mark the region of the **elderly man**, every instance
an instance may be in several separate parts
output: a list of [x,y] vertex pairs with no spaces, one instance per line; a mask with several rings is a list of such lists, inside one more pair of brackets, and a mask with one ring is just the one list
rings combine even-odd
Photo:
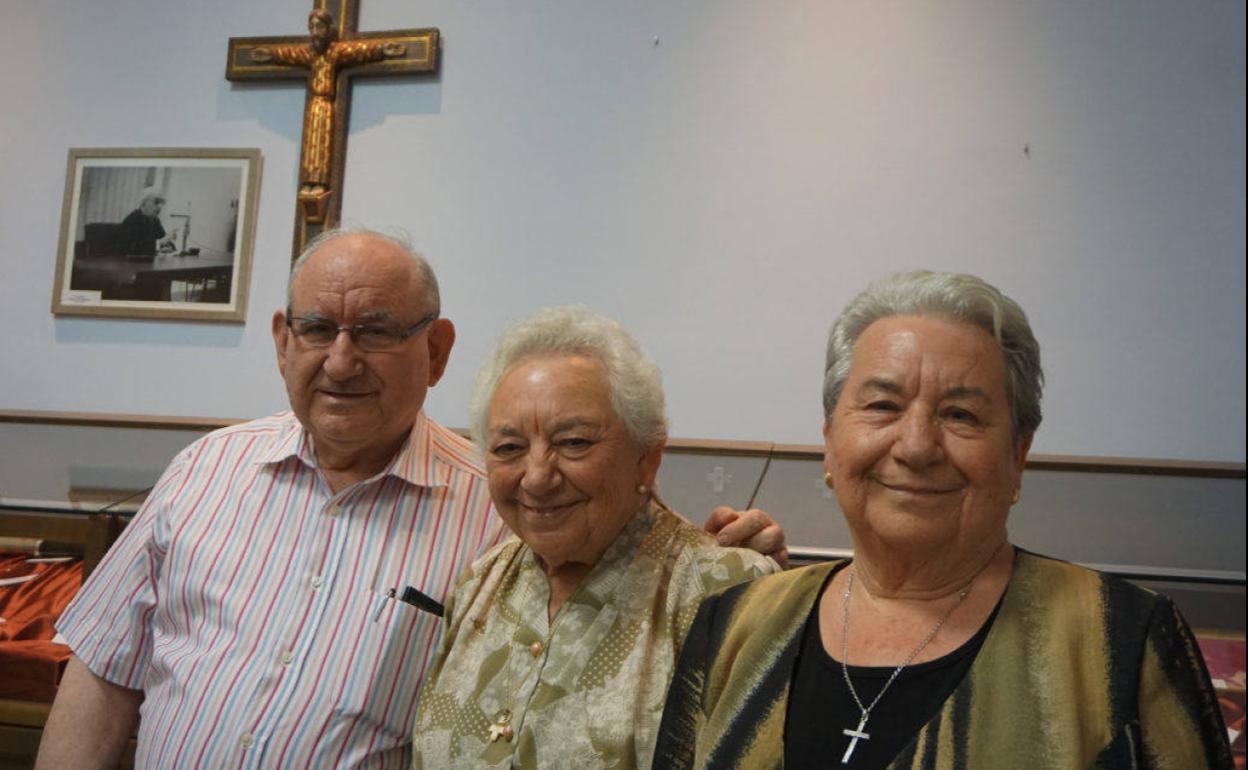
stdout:
[[[507,533],[492,508],[483,472],[469,442],[429,420],[421,411],[427,391],[442,377],[456,335],[452,323],[440,317],[437,281],[425,261],[389,236],[361,231],[328,233],[314,242],[292,271],[286,312],[275,312],[271,327],[292,411],[213,432],[175,457],[141,510],[57,625],[74,651],[45,730],[37,768],[108,767],[115,763],[141,712],[137,767],[407,767],[411,759],[409,734],[419,689],[440,631],[437,609],[457,573]],[[763,513],[718,510],[707,523],[723,542],[740,541],[783,557],[783,536]]]
[[118,241],[125,254],[142,255],[155,255],[158,249],[172,248],[174,241],[174,234],[166,233],[159,215],[165,203],[165,198],[153,188],[148,188],[143,191],[139,206],[128,214],[119,225]]

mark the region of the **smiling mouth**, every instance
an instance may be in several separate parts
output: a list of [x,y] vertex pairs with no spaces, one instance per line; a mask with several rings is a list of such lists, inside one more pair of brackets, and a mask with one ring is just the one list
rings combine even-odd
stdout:
[[569,510],[578,503],[574,502],[556,505],[533,505],[517,502],[517,505],[525,512],[531,515],[542,517],[554,517],[559,516],[569,511]]
[[354,399],[363,398],[372,395],[370,392],[347,392],[337,391],[321,390],[318,392],[322,395],[333,398],[348,399]]
[[918,485],[891,483],[879,481],[881,485],[893,491],[911,495],[932,496],[948,494],[957,491],[957,487],[937,487]]

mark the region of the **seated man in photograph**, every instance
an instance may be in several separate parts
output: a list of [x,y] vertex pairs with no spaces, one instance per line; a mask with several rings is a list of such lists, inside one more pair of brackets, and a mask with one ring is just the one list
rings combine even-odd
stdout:
[[128,214],[119,225],[118,240],[123,254],[153,256],[159,251],[166,252],[174,250],[174,241],[175,233],[167,233],[159,217],[161,211],[165,203],[165,198],[153,189],[149,188],[144,192],[137,208]]
[[[442,378],[456,334],[451,321],[441,318],[438,286],[430,266],[403,243],[375,232],[329,232],[313,242],[292,269],[285,310],[273,313],[272,334],[292,410],[211,433],[176,456],[138,513],[56,625],[73,651],[43,735],[38,769],[113,767],[141,715],[135,766],[142,768],[219,767],[311,768],[409,767],[416,700],[442,631],[437,603],[444,602],[458,573],[508,534],[491,503],[484,470],[471,443],[429,419],[421,410],[428,390]],[[708,525],[724,541],[785,557],[783,534],[761,510],[739,514],[719,508]]]

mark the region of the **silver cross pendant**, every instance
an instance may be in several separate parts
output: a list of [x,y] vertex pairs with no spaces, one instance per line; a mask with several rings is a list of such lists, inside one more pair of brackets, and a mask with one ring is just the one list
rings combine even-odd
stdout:
[[851,740],[841,760],[841,764],[848,764],[848,763],[859,739],[866,740],[870,738],[869,734],[863,731],[868,719],[868,715],[863,715],[856,729],[843,729],[843,734],[851,737]]

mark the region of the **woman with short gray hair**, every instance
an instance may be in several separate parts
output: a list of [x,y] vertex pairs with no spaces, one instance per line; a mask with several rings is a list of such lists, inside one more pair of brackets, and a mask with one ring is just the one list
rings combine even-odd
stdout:
[[1039,348],[1021,307],[983,280],[967,275],[915,272],[889,276],[852,300],[831,329],[824,378],[824,469],[853,537],[854,557],[771,576],[706,599],[690,629],[670,690],[655,755],[655,768],[861,767],[1230,768],[1231,760],[1219,708],[1192,634],[1171,600],[1115,578],[1010,545],[1005,522],[1019,497],[1025,461],[1040,418],[1041,374]]
[[776,563],[749,550],[719,547],[711,536],[668,509],[653,489],[667,433],[660,371],[619,323],[580,306],[548,309],[510,326],[479,374],[470,407],[473,436],[484,452],[490,492],[498,512],[518,537],[491,550],[459,578],[448,604],[442,648],[422,691],[413,741],[416,768],[648,768],[662,706],[680,644],[699,601],[711,592],[777,569]]
[[849,303],[833,325],[827,344],[823,401],[825,414],[831,415],[851,366],[853,348],[860,335],[877,320],[892,316],[931,316],[960,321],[977,326],[992,335],[1003,353],[1006,370],[1006,393],[1010,406],[1012,424],[1017,436],[1034,434],[1041,421],[1041,395],[1044,380],[1040,360],[1040,350],[1025,313],[1017,303],[980,278],[965,274],[914,271],[894,274],[873,284]]

